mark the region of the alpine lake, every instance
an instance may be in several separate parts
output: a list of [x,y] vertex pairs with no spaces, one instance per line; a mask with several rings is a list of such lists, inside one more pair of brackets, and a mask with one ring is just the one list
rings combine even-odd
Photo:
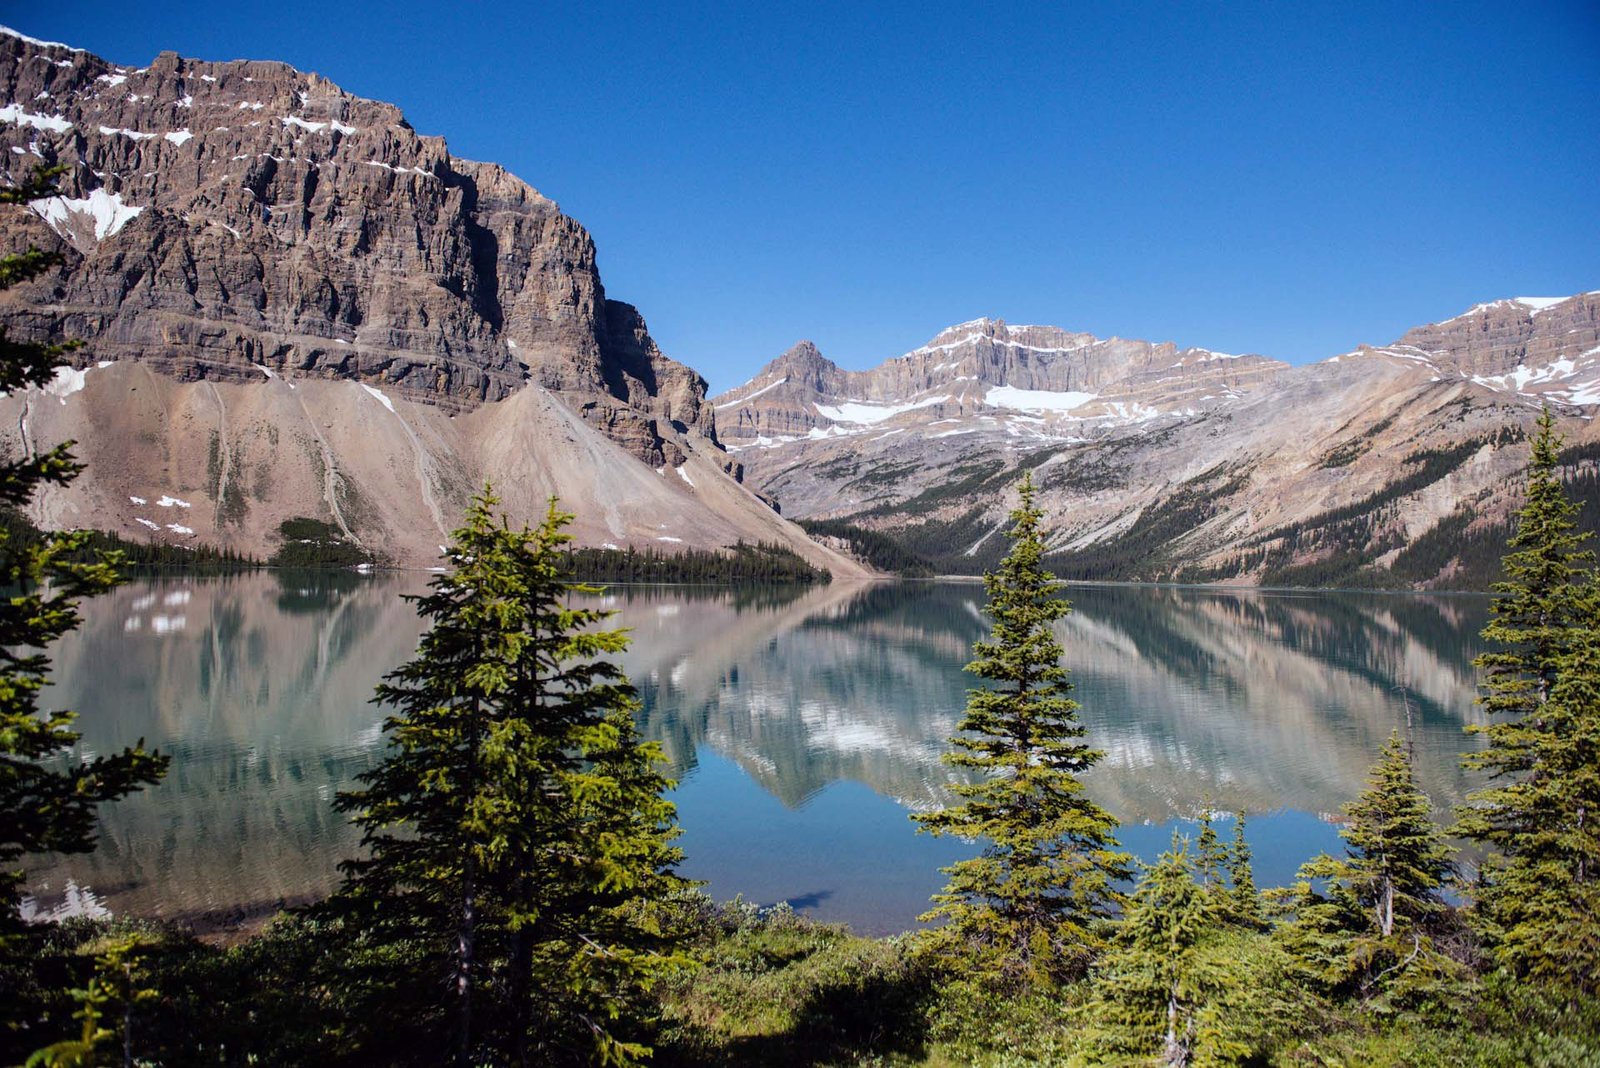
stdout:
[[[42,705],[77,710],[81,756],[144,740],[173,758],[163,783],[101,809],[99,849],[92,855],[29,857],[29,915],[112,914],[185,921],[202,931],[246,928],[286,906],[314,901],[338,886],[338,861],[357,854],[360,836],[333,807],[334,796],[382,758],[384,709],[370,702],[375,682],[413,653],[422,625],[403,595],[425,590],[427,573],[252,572],[228,577],[143,579],[83,604],[84,625],[53,648],[54,680]],[[964,672],[973,641],[988,634],[979,582],[903,582],[814,588],[614,586],[595,599],[633,639],[620,661],[641,695],[643,734],[660,743],[671,766],[687,874],[717,898],[780,903],[871,935],[910,929],[944,879],[938,870],[979,847],[916,833],[908,814],[949,803],[955,774],[940,761],[976,678]],[[1208,809],[1226,840],[1232,813],[1245,812],[1258,886],[1284,885],[1314,853],[1339,850],[1338,820],[1391,731],[1410,729],[1419,773],[1441,823],[1477,784],[1458,764],[1473,742],[1463,728],[1483,721],[1474,666],[1487,597],[1072,584],[1073,613],[1057,625],[1089,742],[1105,754],[1086,779],[1090,795],[1120,819],[1123,846],[1148,862]]]

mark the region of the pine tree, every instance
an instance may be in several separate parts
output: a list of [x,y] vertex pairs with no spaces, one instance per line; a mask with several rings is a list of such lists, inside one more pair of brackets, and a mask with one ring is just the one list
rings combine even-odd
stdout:
[[1215,923],[1206,888],[1197,882],[1197,871],[1186,843],[1175,834],[1171,847],[1144,874],[1117,929],[1116,943],[1103,962],[1098,993],[1106,1004],[1105,1015],[1125,1036],[1124,1052],[1159,1052],[1161,1065],[1185,1065],[1191,1057],[1196,1028],[1195,1013],[1210,984],[1196,971],[1196,948]]
[[1416,782],[1407,746],[1396,731],[1384,746],[1361,796],[1345,809],[1349,822],[1341,834],[1348,844],[1343,859],[1321,855],[1303,866],[1289,896],[1292,919],[1279,933],[1312,976],[1331,991],[1358,995],[1370,1002],[1382,997],[1385,1005],[1430,996],[1443,977],[1457,971],[1433,942],[1446,907],[1441,893],[1453,869],[1449,850],[1430,816],[1431,804]]
[[[119,581],[120,554],[90,552],[88,531],[21,537],[18,524],[0,522],[0,584],[7,592],[0,600],[0,952],[18,929],[17,895],[24,873],[13,866],[26,854],[46,851],[77,853],[94,849],[96,808],[160,780],[168,759],[137,745],[112,754],[65,762],[61,757],[78,739],[72,711],[39,708],[39,694],[48,681],[50,660],[44,648],[79,625],[78,600],[107,590]],[[67,485],[84,467],[73,459],[68,441],[42,453],[0,463],[0,511],[20,512],[44,484]],[[0,392],[8,393],[48,384],[73,345],[47,345],[13,341],[0,326]],[[35,277],[57,264],[60,256],[34,249],[0,258],[0,290]],[[20,205],[52,194],[51,172],[42,172],[22,186],[0,190],[0,205]]]
[[1495,933],[1494,958],[1515,976],[1537,980],[1589,998],[1600,994],[1600,612],[1595,612],[1559,665],[1559,674],[1541,714],[1546,727],[1541,737],[1536,774],[1481,795],[1518,814],[1515,824],[1502,824],[1492,839],[1506,854],[1485,901]]
[[974,972],[1010,982],[1037,982],[1081,973],[1104,942],[1098,926],[1122,900],[1115,883],[1129,876],[1127,855],[1117,850],[1114,818],[1086,796],[1080,778],[1103,754],[1085,744],[1052,624],[1070,610],[1053,576],[1041,566],[1044,543],[1031,475],[1019,485],[1020,504],[1012,513],[1011,549],[997,570],[986,575],[987,611],[995,623],[990,640],[977,642],[968,670],[996,686],[972,690],[946,763],[976,774],[976,781],[953,786],[960,804],[913,817],[926,832],[983,840],[981,854],[943,869],[949,881],[923,919],[947,921],[933,936],[943,948],[973,955]]
[[1254,880],[1251,851],[1245,833],[1246,819],[1243,811],[1236,815],[1232,840],[1227,852],[1226,866],[1230,881],[1229,902],[1229,918],[1246,928],[1261,928],[1264,923],[1260,896]]
[[[537,531],[514,530],[494,515],[495,498],[487,492],[476,499],[448,548],[449,572],[436,578],[417,609],[430,623],[415,658],[389,675],[375,699],[397,710],[384,723],[391,747],[388,757],[338,802],[362,826],[368,857],[346,863],[346,882],[335,905],[395,945],[422,939],[421,968],[449,981],[452,1024],[435,1014],[435,1027],[449,1032],[456,1063],[558,1063],[598,1058],[629,1064],[648,1051],[627,1036],[629,1007],[663,960],[646,906],[677,887],[674,810],[662,795],[671,784],[656,771],[659,752],[636,737],[633,689],[608,657],[627,645],[621,631],[596,629],[606,613],[568,606],[570,595],[597,592],[564,578],[563,528],[572,518],[552,505]],[[425,1063],[443,1051],[419,1047],[408,1054]]]
[[1576,526],[1577,505],[1568,498],[1556,472],[1560,442],[1547,409],[1535,435],[1526,502],[1520,510],[1484,638],[1500,646],[1476,661],[1486,672],[1484,706],[1511,719],[1472,730],[1485,736],[1488,745],[1463,759],[1467,767],[1490,772],[1496,783],[1472,795],[1460,818],[1458,832],[1495,848],[1478,884],[1475,917],[1498,962],[1517,977],[1533,976],[1593,993],[1595,964],[1600,955],[1594,922],[1600,906],[1593,880],[1600,861],[1593,830],[1600,733],[1597,729],[1594,636],[1600,625],[1600,594],[1592,568],[1593,558]]
[[1485,672],[1483,705],[1491,713],[1519,718],[1482,729],[1490,745],[1470,763],[1500,775],[1529,771],[1536,760],[1541,726],[1539,714],[1557,679],[1560,659],[1571,647],[1574,627],[1583,614],[1584,583],[1594,559],[1576,525],[1577,505],[1568,498],[1556,471],[1561,443],[1548,407],[1541,414],[1534,439],[1526,498],[1501,565],[1505,578],[1492,587],[1496,593],[1483,637],[1501,647],[1480,656],[1475,662]]

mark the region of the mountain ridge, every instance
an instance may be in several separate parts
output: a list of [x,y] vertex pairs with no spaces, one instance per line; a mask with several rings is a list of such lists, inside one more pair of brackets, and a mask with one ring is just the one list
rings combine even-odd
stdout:
[[[981,318],[947,327],[923,345],[865,371],[844,371],[805,341],[763,367],[752,380],[711,400],[722,416],[721,433],[730,451],[781,444],[772,435],[846,434],[847,427],[888,421],[908,410],[927,408],[941,418],[985,407],[1041,412],[1086,409],[1093,415],[1129,419],[1186,402],[1201,404],[1286,365],[1255,354],[1237,355],[1122,338],[1102,338],[1049,326],[1013,326],[1000,319]],[[758,394],[768,397],[759,407],[743,404]]]
[[[1408,331],[1389,345],[1363,345],[1315,363],[1292,366],[1257,356],[1116,339],[986,318],[948,326],[923,345],[862,372],[841,371],[813,347],[791,349],[742,386],[712,399],[727,446],[745,464],[750,480],[799,518],[844,520],[900,538],[948,571],[978,570],[999,545],[1009,487],[1025,468],[1038,472],[1047,509],[1059,517],[1054,561],[1073,577],[1185,578],[1252,582],[1316,580],[1422,585],[1461,582],[1467,544],[1507,517],[1524,458],[1519,441],[1541,405],[1552,405],[1579,451],[1596,439],[1593,417],[1600,402],[1600,291],[1559,298],[1507,298]],[[1439,565],[1425,575],[1413,574],[1422,555]],[[1463,550],[1436,560],[1443,539]],[[811,373],[792,373],[798,359]]]
[[[0,324],[19,341],[89,340],[50,389],[0,400],[0,435],[14,451],[74,436],[91,470],[70,489],[44,495],[34,517],[48,524],[102,525],[126,536],[205,540],[268,556],[281,520],[311,515],[394,563],[433,563],[442,534],[476,488],[492,481],[515,516],[537,516],[552,492],[581,517],[575,532],[585,544],[715,549],[743,541],[778,541],[842,576],[863,574],[859,565],[812,542],[738,482],[742,469],[721,447],[703,377],[660,351],[637,308],[606,295],[590,234],[537,190],[497,165],[454,158],[443,138],[418,135],[395,106],[350,95],[328,79],[273,61],[207,62],[164,52],[139,69],[11,32],[0,33],[0,166],[13,184],[39,167],[64,166],[56,196],[8,210],[0,251],[58,250],[62,264],[34,281],[0,293]],[[160,498],[188,502],[182,520],[145,503]]]

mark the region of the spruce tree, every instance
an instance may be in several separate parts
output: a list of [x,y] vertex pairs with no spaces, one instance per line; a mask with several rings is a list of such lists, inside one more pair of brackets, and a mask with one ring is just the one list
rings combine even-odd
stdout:
[[1593,990],[1592,979],[1561,963],[1593,960],[1582,917],[1596,906],[1587,887],[1600,860],[1593,848],[1595,738],[1591,643],[1600,621],[1600,606],[1590,552],[1575,523],[1578,510],[1557,476],[1559,442],[1549,410],[1544,411],[1534,439],[1526,500],[1519,513],[1484,637],[1498,647],[1476,661],[1485,672],[1483,705],[1508,720],[1472,730],[1486,738],[1486,747],[1463,758],[1467,767],[1490,772],[1494,784],[1472,795],[1460,815],[1458,832],[1494,848],[1477,888],[1477,923],[1503,964],[1515,975],[1539,975]]
[[1485,672],[1483,705],[1490,713],[1518,718],[1482,729],[1490,744],[1472,763],[1500,775],[1528,771],[1537,758],[1540,711],[1557,679],[1560,659],[1571,647],[1574,627],[1583,614],[1584,584],[1594,560],[1594,553],[1582,547],[1588,538],[1576,528],[1577,505],[1568,498],[1557,472],[1561,442],[1548,407],[1541,414],[1531,446],[1531,461],[1525,499],[1502,562],[1503,580],[1492,586],[1496,594],[1483,638],[1499,646],[1474,661]]
[[1416,781],[1407,745],[1396,730],[1384,746],[1363,793],[1346,811],[1350,821],[1341,834],[1348,843],[1349,885],[1370,914],[1371,923],[1385,938],[1393,934],[1397,924],[1421,925],[1443,908],[1441,891],[1453,870],[1449,850],[1431,816],[1431,803]]
[[1308,998],[1286,978],[1292,968],[1280,949],[1269,940],[1229,922],[1201,883],[1189,843],[1175,835],[1171,849],[1147,868],[1114,932],[1111,946],[1096,965],[1090,996],[1083,1005],[1080,1049],[1090,1063],[1186,1065],[1208,1065],[1265,1062],[1278,1037],[1293,1033],[1304,1021]]
[[1600,613],[1596,613],[1560,664],[1560,671],[1542,714],[1546,724],[1536,774],[1488,793],[1521,815],[1514,829],[1497,834],[1494,840],[1505,852],[1504,863],[1493,872],[1492,893],[1487,896],[1495,938],[1494,958],[1516,977],[1533,979],[1588,998],[1600,995]]
[[1252,854],[1245,835],[1246,817],[1242,811],[1236,815],[1232,840],[1227,851],[1226,866],[1230,882],[1228,904],[1229,919],[1247,928],[1260,928],[1263,924],[1261,899],[1253,877]]
[[597,629],[607,613],[569,606],[570,595],[597,592],[563,577],[566,514],[551,505],[538,530],[513,529],[493,512],[497,500],[487,492],[476,499],[448,548],[449,569],[416,604],[429,625],[414,659],[388,675],[375,700],[396,710],[385,722],[390,754],[338,803],[356,816],[369,855],[345,864],[346,880],[334,907],[373,930],[379,943],[415,948],[402,966],[421,975],[380,975],[380,984],[421,980],[402,1004],[426,1002],[426,989],[450,989],[448,1013],[439,1005],[421,1030],[435,1041],[404,1052],[404,1058],[427,1063],[449,1047],[457,1064],[582,1062],[592,1058],[630,1064],[648,1051],[630,1036],[630,1008],[663,959],[647,905],[677,888],[674,815],[656,748],[639,740],[633,725],[635,694],[620,670],[605,657],[626,647],[622,631]]
[[[113,587],[119,580],[120,553],[93,553],[89,531],[26,536],[24,522],[0,522],[0,651],[0,953],[19,929],[17,897],[24,875],[15,865],[25,854],[48,851],[79,854],[94,849],[96,808],[160,780],[168,758],[144,749],[142,740],[132,748],[86,759],[63,760],[63,753],[78,741],[72,711],[40,708],[39,697],[48,680],[50,658],[43,649],[79,625],[78,601]],[[68,485],[82,470],[67,441],[44,452],[0,462],[0,511],[18,514],[43,485]],[[0,326],[0,392],[9,393],[49,384],[75,344],[51,345],[14,341]],[[59,255],[34,249],[0,258],[0,290],[38,276],[60,262]],[[40,173],[22,186],[0,189],[0,211],[18,211],[21,204],[52,195],[52,171]]]
[[992,636],[976,643],[968,670],[994,686],[970,690],[965,713],[944,760],[953,767],[976,774],[975,781],[953,785],[959,804],[912,817],[925,832],[982,840],[981,854],[943,869],[949,880],[924,920],[945,922],[932,936],[940,946],[971,957],[969,973],[1023,984],[1081,974],[1104,941],[1098,925],[1122,901],[1116,883],[1129,877],[1128,856],[1117,849],[1114,818],[1086,796],[1080,777],[1103,755],[1085,743],[1052,624],[1070,611],[1053,576],[1042,566],[1044,539],[1031,475],[1020,482],[1018,507],[1011,512],[1011,551],[985,579]]
[[1196,1012],[1213,985],[1198,966],[1196,948],[1217,922],[1206,888],[1197,881],[1197,871],[1186,842],[1175,834],[1171,848],[1142,877],[1117,928],[1116,940],[1101,966],[1097,993],[1103,1005],[1099,1015],[1121,1039],[1111,1045],[1123,1054],[1157,1053],[1162,1065],[1182,1065],[1190,1062],[1197,1028]]
[[1220,898],[1226,888],[1224,882],[1224,872],[1226,864],[1226,852],[1215,829],[1215,816],[1211,808],[1211,802],[1208,796],[1204,801],[1200,817],[1200,832],[1197,837],[1195,866],[1197,878],[1201,886],[1213,897]]
[[1345,810],[1350,822],[1340,833],[1348,844],[1342,859],[1321,855],[1301,867],[1296,884],[1287,893],[1292,918],[1278,933],[1312,978],[1331,991],[1385,1005],[1415,1002],[1433,994],[1442,978],[1456,970],[1434,944],[1446,906],[1441,892],[1453,870],[1449,850],[1431,818],[1431,804],[1416,782],[1407,746],[1396,731],[1384,746],[1361,796]]

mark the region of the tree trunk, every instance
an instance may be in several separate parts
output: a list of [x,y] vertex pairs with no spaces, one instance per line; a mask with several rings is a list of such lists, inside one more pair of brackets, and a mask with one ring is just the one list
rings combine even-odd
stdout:
[[[475,906],[476,856],[473,842],[469,840],[464,843],[462,887],[456,953],[456,985],[458,1001],[458,1043],[456,1060],[459,1068],[471,1068],[472,978],[475,961]],[[464,810],[470,807],[476,786],[479,739],[479,701],[475,696],[471,703],[466,777],[463,799]]]
[[464,870],[460,925],[457,938],[456,984],[458,1000],[458,1025],[459,1031],[457,1061],[460,1068],[470,1068],[472,971],[474,962],[475,912],[474,886],[475,876],[475,860],[469,848]]
[[[1580,852],[1577,859],[1577,874],[1576,881],[1581,884],[1587,882],[1587,855]],[[1577,829],[1581,838],[1584,827],[1586,814],[1586,805],[1580,802],[1577,809]]]
[[511,992],[515,1025],[515,1041],[519,1068],[531,1068],[529,1034],[532,1022],[532,1004],[531,963],[534,941],[528,928],[524,925],[514,933],[511,951]]
[[1392,934],[1394,918],[1394,883],[1391,877],[1385,876],[1383,883],[1380,925],[1383,936],[1387,937]]
[[124,1002],[123,1023],[123,1062],[124,1068],[133,1068],[134,1062],[132,1051],[133,985],[130,975],[126,988],[127,994]]
[[1177,1034],[1178,1004],[1175,986],[1169,993],[1167,1005],[1167,1025],[1163,1063],[1170,1068],[1181,1068],[1187,1061],[1186,1051],[1180,1043]]

